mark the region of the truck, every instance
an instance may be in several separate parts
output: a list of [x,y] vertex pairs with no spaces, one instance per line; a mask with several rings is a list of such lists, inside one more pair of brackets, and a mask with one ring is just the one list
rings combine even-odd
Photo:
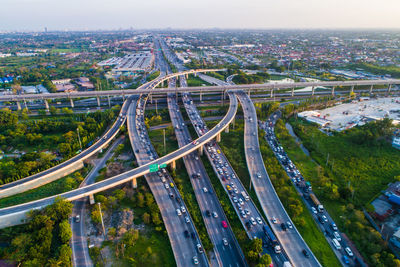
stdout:
[[319,212],[323,212],[324,211],[324,207],[323,206],[319,201],[315,195],[315,194],[311,192],[309,195],[312,201],[316,207]]
[[308,181],[305,183],[306,189],[307,191],[311,191],[312,189],[311,183]]
[[291,263],[289,261],[285,261],[283,264],[283,267],[292,267]]
[[269,226],[267,225],[263,225],[263,227],[264,233],[267,239],[269,244],[274,248],[275,253],[279,254],[280,252],[281,254],[281,248],[278,241],[276,237]]

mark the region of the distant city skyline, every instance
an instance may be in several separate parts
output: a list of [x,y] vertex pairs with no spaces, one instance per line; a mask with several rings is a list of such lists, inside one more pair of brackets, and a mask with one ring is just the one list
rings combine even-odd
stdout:
[[377,28],[388,29],[400,29],[400,17],[398,13],[400,6],[400,0],[338,0],[332,1],[310,0],[284,0],[280,1],[262,0],[221,0],[217,1],[211,0],[194,1],[176,0],[149,0],[145,1],[109,0],[71,0],[67,1],[53,0],[3,0],[2,3],[5,11],[0,18],[0,31],[44,31],[47,26],[48,31],[61,30],[93,30],[142,29],[152,29],[175,28],[183,29],[200,28],[270,29],[290,29],[294,28],[317,29],[373,29]]

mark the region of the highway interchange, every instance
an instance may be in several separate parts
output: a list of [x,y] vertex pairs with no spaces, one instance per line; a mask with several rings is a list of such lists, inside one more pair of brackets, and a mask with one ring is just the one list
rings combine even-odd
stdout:
[[[157,66],[161,71],[160,77],[142,86],[125,100],[119,116],[108,132],[93,145],[75,157],[44,172],[0,187],[0,197],[28,190],[53,180],[47,176],[58,172],[63,176],[67,173],[70,166],[89,157],[108,144],[117,134],[121,126],[127,121],[129,136],[139,167],[98,183],[93,183],[93,174],[80,188],[58,195],[69,200],[77,200],[74,210],[74,216],[80,214],[82,218],[85,202],[79,199],[130,181],[144,175],[160,209],[168,234],[177,265],[184,266],[195,264],[202,266],[247,266],[241,250],[231,229],[200,158],[199,149],[207,156],[249,238],[265,238],[264,226],[270,226],[278,238],[282,251],[274,251],[271,247],[267,248],[277,266],[282,266],[287,260],[296,266],[321,266],[294,226],[278,198],[267,173],[259,150],[257,120],[254,106],[248,95],[239,87],[202,74],[199,77],[217,85],[219,91],[223,88],[230,101],[229,110],[222,120],[210,131],[194,105],[190,93],[196,90],[186,90],[186,81],[181,68],[177,66],[181,72],[169,75],[170,70],[158,52]],[[144,122],[144,111],[148,95],[166,78],[169,82],[170,90],[160,89],[156,92],[168,93],[167,101],[171,119],[180,148],[172,153],[159,158],[150,142]],[[229,130],[229,125],[235,118],[238,97],[244,110],[245,124],[245,135],[244,139],[246,160],[253,185],[264,214],[259,212],[243,185],[214,138],[219,139],[221,132],[225,129]],[[188,210],[168,171],[164,168],[157,173],[149,173],[149,165],[174,164],[176,160],[183,157],[209,236],[214,246],[213,255],[208,259],[202,248],[201,242]],[[0,209],[0,226],[4,227],[13,223],[4,221],[13,216],[51,204],[57,196],[6,208]],[[182,95],[183,104],[199,138],[193,141],[185,124],[177,102],[178,92]],[[74,234],[80,233],[72,243],[73,248],[83,246],[82,221],[73,225]],[[78,257],[74,252],[74,266],[89,266],[86,256]],[[180,87],[176,88],[175,79],[180,75]],[[320,225],[319,226],[332,236],[332,231]],[[175,59],[170,54],[167,59],[175,64]],[[282,223],[288,226],[287,230],[283,229]],[[398,80],[390,80],[394,85]],[[384,84],[383,81],[376,84]]]

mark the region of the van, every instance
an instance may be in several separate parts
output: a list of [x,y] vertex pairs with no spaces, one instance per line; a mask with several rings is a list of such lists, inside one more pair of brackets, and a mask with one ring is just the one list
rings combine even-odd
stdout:
[[341,246],[338,240],[334,238],[332,239],[332,243],[337,250],[340,250],[341,248]]

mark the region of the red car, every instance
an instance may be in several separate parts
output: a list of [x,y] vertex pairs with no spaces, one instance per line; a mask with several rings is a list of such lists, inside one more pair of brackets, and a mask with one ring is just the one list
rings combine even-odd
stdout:
[[226,221],[222,221],[221,223],[223,227],[223,228],[227,228],[228,226]]

